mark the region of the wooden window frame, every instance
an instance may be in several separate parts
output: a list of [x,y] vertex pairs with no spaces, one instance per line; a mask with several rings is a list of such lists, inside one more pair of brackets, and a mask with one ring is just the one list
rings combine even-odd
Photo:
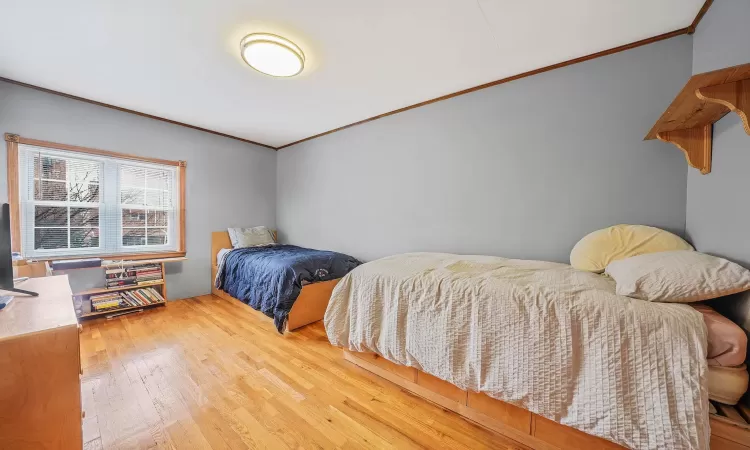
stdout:
[[[7,146],[7,164],[8,202],[10,206],[11,248],[13,252],[20,252],[21,246],[20,200],[19,183],[19,144],[115,158],[141,162],[158,164],[178,167],[180,209],[178,213],[178,222],[179,238],[177,251],[156,253],[125,253],[101,255],[97,254],[91,257],[108,258],[114,258],[126,260],[134,260],[160,258],[181,257],[186,256],[186,210],[185,206],[186,172],[186,162],[145,157],[110,151],[26,138],[6,132],[5,139]],[[66,257],[44,258],[40,260],[72,259],[71,255]]]

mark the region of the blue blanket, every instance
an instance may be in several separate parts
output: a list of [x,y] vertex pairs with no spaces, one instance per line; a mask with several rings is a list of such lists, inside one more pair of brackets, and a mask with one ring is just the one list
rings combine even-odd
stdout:
[[353,257],[336,252],[315,250],[289,245],[273,245],[275,246],[242,248],[231,250],[219,265],[219,270],[215,282],[217,287],[274,319],[274,324],[279,332],[283,333],[289,313],[301,290],[303,281],[311,282],[326,281],[342,277],[361,263]]

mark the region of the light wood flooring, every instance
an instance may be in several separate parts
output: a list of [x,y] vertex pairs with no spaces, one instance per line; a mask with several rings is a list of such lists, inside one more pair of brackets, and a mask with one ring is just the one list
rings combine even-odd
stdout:
[[341,350],[330,345],[321,322],[282,336],[276,332],[271,321],[243,304],[209,295],[169,303],[167,307],[115,319],[84,322],[81,338],[81,355],[83,367],[82,396],[85,417],[83,425],[85,449],[138,449],[161,448],[188,449],[383,448],[520,449],[525,447],[482,428],[415,396],[343,359]]

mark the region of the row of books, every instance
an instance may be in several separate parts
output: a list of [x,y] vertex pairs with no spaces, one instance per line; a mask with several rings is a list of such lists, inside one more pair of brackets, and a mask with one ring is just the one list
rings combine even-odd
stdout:
[[148,263],[140,265],[113,269],[108,269],[105,271],[106,283],[106,288],[117,288],[129,286],[143,285],[152,284],[156,282],[161,282],[163,278],[162,268],[161,264]]
[[96,295],[92,295],[90,298],[92,311],[102,311],[104,310],[120,308],[122,303],[122,299],[119,293],[106,293],[104,294]]
[[163,303],[164,299],[158,291],[153,288],[143,288],[133,290],[93,295],[90,297],[91,303],[91,310],[98,312],[129,307],[145,306],[158,303]]
[[146,306],[152,304],[161,303],[165,301],[165,300],[155,288],[142,288],[126,291],[121,291],[120,294],[131,306]]

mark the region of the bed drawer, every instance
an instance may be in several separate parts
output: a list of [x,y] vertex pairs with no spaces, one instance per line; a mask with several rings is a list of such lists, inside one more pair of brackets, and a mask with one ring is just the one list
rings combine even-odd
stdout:
[[423,372],[418,371],[416,383],[421,386],[446,398],[464,405],[467,405],[467,392],[448,382]]
[[580,431],[534,414],[531,434],[544,441],[552,444],[561,448],[593,448],[607,450],[624,449],[624,447],[601,438],[584,433]]
[[505,425],[516,429],[526,434],[531,433],[531,419],[532,413],[529,411],[502,401],[494,399],[482,393],[468,392],[468,398],[467,403],[468,407],[501,422]]
[[399,365],[392,362],[375,353],[367,352],[355,352],[357,353],[350,352],[354,356],[379,367],[402,378],[413,382],[417,382],[417,370],[413,368]]

